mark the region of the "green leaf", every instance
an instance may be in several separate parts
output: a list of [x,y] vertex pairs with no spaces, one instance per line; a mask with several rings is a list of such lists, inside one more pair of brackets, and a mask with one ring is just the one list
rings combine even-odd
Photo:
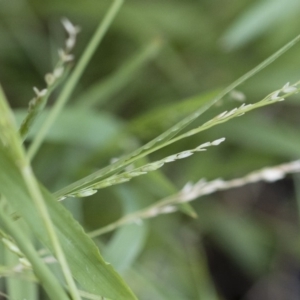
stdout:
[[[42,193],[47,205],[52,221],[54,224],[62,247],[66,256],[73,275],[84,289],[91,293],[100,295],[108,298],[112,300],[132,300],[136,298],[129,288],[123,281],[119,275],[114,271],[112,267],[103,260],[96,246],[93,242],[84,232],[81,226],[77,223],[66,209],[54,199],[50,193],[45,188],[41,187]],[[0,169],[5,171],[0,172],[0,188],[1,192],[8,200],[14,208],[24,219],[27,222],[31,229],[44,245],[53,252],[52,245],[42,221],[38,214],[25,186],[21,175],[9,156],[2,147],[0,150]]]

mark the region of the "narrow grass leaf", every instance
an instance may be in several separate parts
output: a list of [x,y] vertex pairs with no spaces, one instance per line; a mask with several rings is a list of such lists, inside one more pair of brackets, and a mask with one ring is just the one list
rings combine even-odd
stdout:
[[179,159],[183,159],[192,155],[197,152],[206,151],[206,148],[212,146],[216,146],[223,142],[226,138],[222,138],[212,142],[208,142],[201,145],[193,149],[184,151],[167,157],[158,161],[152,162],[142,166],[107,178],[101,181],[93,183],[92,185],[89,185],[72,193],[68,194],[61,195],[57,193],[56,195],[59,200],[63,200],[67,197],[84,197],[89,196],[97,192],[97,190],[110,186],[123,183],[131,180],[132,178],[146,174],[149,172],[155,171],[162,167],[165,163],[169,163]]

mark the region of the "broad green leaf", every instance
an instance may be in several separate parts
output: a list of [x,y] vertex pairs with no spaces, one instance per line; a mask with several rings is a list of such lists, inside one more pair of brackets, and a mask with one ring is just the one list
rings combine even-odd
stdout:
[[[84,289],[91,293],[100,295],[108,298],[112,300],[132,300],[136,298],[118,274],[114,271],[112,267],[103,260],[97,248],[93,242],[84,232],[81,226],[75,221],[67,210],[53,198],[49,192],[41,186],[42,192],[61,244],[67,259],[73,275]],[[34,204],[28,194],[26,187],[18,170],[6,152],[1,147],[0,152],[0,169],[6,172],[0,172],[0,190],[14,208],[24,219],[27,222],[31,229],[43,244],[53,252],[52,245],[49,239],[43,223],[36,211]]]

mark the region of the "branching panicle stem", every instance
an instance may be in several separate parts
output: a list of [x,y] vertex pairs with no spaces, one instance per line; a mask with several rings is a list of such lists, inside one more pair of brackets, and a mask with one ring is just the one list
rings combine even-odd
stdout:
[[144,209],[125,216],[113,223],[94,231],[89,234],[93,238],[112,231],[122,226],[133,223],[139,224],[141,220],[156,217],[162,214],[175,212],[177,209],[175,205],[181,203],[189,202],[197,199],[202,196],[214,193],[221,190],[225,190],[243,186],[250,183],[254,183],[260,181],[273,182],[284,178],[289,173],[300,173],[300,160],[298,160],[273,167],[265,168],[264,169],[252,172],[245,176],[227,181],[220,179],[218,179],[208,182],[202,179],[194,185],[193,184],[189,184],[178,193],[161,200],[154,204]]

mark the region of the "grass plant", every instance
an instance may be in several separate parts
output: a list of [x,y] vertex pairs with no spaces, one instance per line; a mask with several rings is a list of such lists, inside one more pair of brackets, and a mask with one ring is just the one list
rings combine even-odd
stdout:
[[[101,113],[93,115],[95,107],[102,108],[142,72],[143,68],[157,57],[168,42],[156,37],[119,69],[104,80],[95,83],[75,97],[75,102],[67,103],[84,78],[83,74],[118,14],[122,15],[123,0],[114,0],[77,62],[74,54],[78,40],[77,34],[82,30],[64,17],[62,22],[67,34],[64,48],[59,51],[58,61],[51,72],[45,75],[45,89],[34,88],[35,96],[30,102],[27,114],[15,112],[9,105],[9,97],[0,89],[0,233],[2,249],[10,254],[15,265],[1,261],[0,274],[6,281],[0,296],[15,300],[28,299],[96,299],[121,300],[150,299],[154,295],[159,299],[203,299],[209,296],[213,300],[221,299],[218,294],[210,277],[203,247],[198,260],[196,248],[188,246],[183,252],[190,256],[188,263],[192,269],[190,282],[180,281],[177,292],[166,287],[170,284],[161,270],[162,282],[167,282],[165,289],[159,288],[160,282],[151,278],[151,270],[134,262],[144,247],[151,247],[151,243],[144,245],[149,229],[148,219],[181,211],[196,218],[197,210],[189,203],[204,196],[258,182],[275,182],[300,171],[300,161],[295,157],[287,162],[256,170],[229,180],[219,178],[212,180],[200,179],[194,184],[190,182],[189,173],[184,178],[186,185],[181,189],[164,174],[164,169],[181,162],[188,164],[190,159],[215,151],[221,151],[226,137],[209,138],[210,142],[197,143],[199,146],[185,146],[183,150],[178,148],[179,140],[187,143],[200,132],[205,140],[208,129],[221,128],[227,122],[233,122],[238,118],[242,123],[244,115],[263,110],[270,106],[280,106],[298,94],[300,90],[300,81],[285,84],[273,90],[260,100],[245,102],[244,95],[237,90],[240,86],[266,68],[299,42],[300,35],[293,39],[261,63],[223,89],[218,89],[193,102],[190,114],[183,116],[181,120],[145,144],[131,133],[119,130],[122,126],[112,117]],[[76,149],[66,141],[68,159],[71,173],[63,180],[59,180],[55,187],[47,188],[34,170],[34,163],[40,159],[39,151],[51,150],[51,130],[56,131],[55,124],[63,124],[66,113],[73,110],[78,112],[77,126],[94,120],[97,127],[99,115],[107,128],[114,126],[118,133],[115,139],[109,140],[109,133],[102,144],[98,143],[94,155],[83,155],[93,144],[79,145]],[[85,224],[80,203],[105,196],[106,191],[122,199],[123,213],[115,220],[92,230]],[[182,251],[167,233],[156,231],[153,238],[171,249],[170,259],[184,261]],[[198,124],[203,114],[220,109],[217,105],[233,96],[243,102]],[[181,296],[181,290],[191,285],[195,295]],[[35,291],[22,294],[24,283],[33,284]],[[22,291],[15,297],[9,285],[15,278],[16,290]],[[75,165],[87,165],[88,172],[77,172]],[[115,235],[107,241],[98,237],[115,231]],[[38,296],[36,284],[40,285],[47,296]],[[97,134],[91,130],[88,139],[97,140]],[[120,155],[107,165],[107,158],[116,154]],[[165,223],[176,228],[180,222],[174,225],[171,219]],[[22,115],[23,120],[18,128],[16,120]],[[99,128],[98,134],[105,135],[105,128]],[[201,288],[197,287],[196,281],[201,279]],[[122,270],[130,270],[123,277]],[[249,237],[254,227],[249,226]],[[140,290],[140,286],[145,287],[145,292]],[[47,103],[50,99],[54,101],[51,105]],[[76,219],[72,214],[79,212]],[[64,132],[63,126],[57,131]],[[170,145],[174,150],[169,154]],[[118,138],[125,143],[117,143]],[[145,296],[148,289],[150,297]],[[192,234],[189,228],[187,235]],[[201,267],[198,271],[196,263]],[[193,107],[199,102],[198,108]],[[95,166],[89,167],[96,161]]]

